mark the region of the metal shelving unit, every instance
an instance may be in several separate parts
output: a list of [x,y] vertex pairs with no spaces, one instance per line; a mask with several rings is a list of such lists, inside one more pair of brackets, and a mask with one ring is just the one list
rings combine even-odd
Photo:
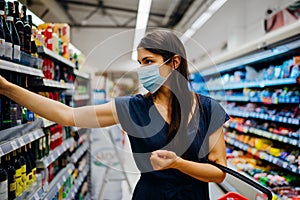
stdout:
[[47,157],[43,158],[40,160],[36,161],[37,167],[38,168],[45,168],[49,166],[52,163],[60,156],[72,146],[75,142],[73,138],[68,138],[70,139],[65,140],[61,145],[57,147],[52,151],[50,151],[49,155]]
[[290,137],[277,134],[263,130],[253,127],[246,126],[231,122],[227,124],[229,125],[225,125],[225,127],[229,127],[234,129],[243,133],[249,133],[266,138],[273,140],[274,140],[298,147],[300,148],[300,144],[298,139],[290,138]]
[[0,59],[0,69],[15,72],[30,75],[40,77],[44,77],[42,70],[33,68],[29,66],[22,65],[22,64],[15,63],[8,61]]
[[253,155],[260,158],[261,159],[269,162],[280,167],[288,170],[294,173],[299,174],[300,174],[300,171],[297,166],[290,163],[286,161],[276,157],[264,151],[259,150],[249,145],[237,140],[236,139],[225,136],[225,141],[229,144],[242,150],[252,154]]
[[37,50],[39,54],[45,55],[51,58],[56,60],[57,61],[62,63],[69,67],[74,68],[75,68],[75,64],[69,60],[68,60],[65,58],[55,53],[47,48],[43,46],[39,46],[38,45]]

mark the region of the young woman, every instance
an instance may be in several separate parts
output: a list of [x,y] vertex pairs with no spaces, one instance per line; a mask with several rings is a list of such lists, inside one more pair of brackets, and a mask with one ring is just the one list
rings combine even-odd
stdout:
[[138,61],[142,66],[137,70],[140,81],[149,92],[144,95],[139,94],[133,96],[117,97],[112,101],[102,105],[88,106],[77,108],[72,108],[55,101],[45,98],[12,84],[0,76],[0,93],[10,98],[16,102],[28,108],[39,115],[50,120],[66,126],[89,127],[104,127],[120,123],[128,135],[136,164],[142,173],[134,191],[133,198],[138,200],[183,199],[205,200],[209,199],[208,182],[222,182],[225,177],[224,173],[213,165],[208,164],[208,160],[226,166],[225,144],[223,134],[222,125],[229,117],[218,103],[213,99],[191,92],[188,83],[188,68],[184,46],[175,34],[169,31],[159,30],[147,34],[141,41],[138,47]]

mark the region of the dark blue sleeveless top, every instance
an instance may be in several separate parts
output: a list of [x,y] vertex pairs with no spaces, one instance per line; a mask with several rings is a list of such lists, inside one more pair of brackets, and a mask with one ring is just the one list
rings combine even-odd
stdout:
[[[150,163],[150,156],[151,152],[160,149],[165,149],[174,151],[180,156],[176,151],[176,146],[180,146],[181,144],[171,142],[167,145],[167,137],[169,125],[162,117],[154,104],[152,99],[139,94],[140,95],[120,97],[115,98],[115,103],[119,121],[123,129],[127,132],[136,164],[138,168],[141,172],[141,176],[134,190],[133,199],[140,200],[209,200],[208,183],[200,181],[175,169],[170,169],[158,171],[154,171]],[[186,130],[186,134],[189,142],[185,152],[185,159],[196,162],[206,162],[208,154],[208,138],[210,134],[214,132],[223,125],[223,123],[229,119],[229,117],[219,103],[209,97],[200,95],[201,107],[197,106],[195,111],[190,121]]]

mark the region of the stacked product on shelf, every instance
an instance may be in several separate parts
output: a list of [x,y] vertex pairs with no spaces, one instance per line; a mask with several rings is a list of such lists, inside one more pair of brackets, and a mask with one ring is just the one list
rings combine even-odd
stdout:
[[[300,45],[299,38],[295,37],[277,44],[273,44],[271,48],[250,53],[232,60],[219,64],[219,76],[211,69],[195,75],[201,76],[201,82],[197,82],[191,83],[196,91],[205,95],[209,94],[213,98],[219,100],[231,118],[229,122],[225,124],[225,138],[228,148],[228,160],[231,167],[245,172],[263,185],[269,187],[274,194],[274,198],[294,200],[300,198],[300,181],[299,177],[300,171],[300,95],[299,91],[300,75],[300,58],[299,53]],[[194,75],[192,79],[197,80],[197,76]],[[282,47],[286,48],[282,51],[278,50]],[[208,80],[206,83],[202,80]]]
[[[78,130],[74,127],[65,127],[42,118],[28,109],[5,97],[0,95],[0,200],[28,199],[32,200],[45,199],[76,199],[89,198],[89,175],[90,171],[89,138],[89,129]],[[58,33],[59,37],[55,36],[44,43],[43,29],[32,25],[31,16],[26,14],[26,7],[19,8],[18,2],[0,0],[0,74],[9,81],[19,86],[30,90],[48,98],[58,101],[70,106],[89,105],[89,75],[78,70],[77,56],[70,52],[67,47],[70,41],[66,24],[55,24],[52,28]],[[50,37],[49,23],[47,27],[49,32],[44,36]],[[62,39],[61,45],[54,43]],[[38,43],[37,36],[43,39]],[[50,50],[50,41],[54,41]],[[76,95],[81,95],[79,99]]]

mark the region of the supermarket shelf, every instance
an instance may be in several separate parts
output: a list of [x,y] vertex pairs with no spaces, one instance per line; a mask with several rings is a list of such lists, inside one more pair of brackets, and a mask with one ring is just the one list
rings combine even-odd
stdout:
[[43,82],[44,86],[52,87],[56,88],[69,89],[73,90],[74,88],[74,84],[70,83],[65,83],[57,81],[47,79],[43,79]]
[[26,134],[22,136],[11,140],[2,144],[0,144],[0,157],[13,151],[16,150],[21,147],[37,139],[38,139],[44,135],[44,133],[42,129],[36,129],[36,130],[29,132]]
[[36,116],[36,118],[40,118],[42,120],[43,124],[43,128],[46,128],[56,124],[56,123],[47,119],[43,118],[39,116]]
[[48,189],[41,197],[40,195],[40,199],[47,200],[52,200],[61,187],[65,182],[71,175],[75,168],[73,164],[69,164],[59,172],[47,187]]
[[300,171],[297,166],[294,165],[286,161],[282,160],[267,153],[263,151],[257,150],[257,149],[250,146],[233,138],[231,138],[227,136],[225,136],[225,141],[229,144],[238,148],[251,154],[255,156],[257,156],[261,159],[267,161],[276,165],[280,167],[288,170],[294,173],[299,174],[300,174]]
[[68,66],[72,68],[75,68],[75,64],[69,60],[68,60],[65,58],[55,53],[47,48],[43,46],[38,46],[37,49],[38,53],[47,55],[48,56],[54,59],[59,62],[63,63]]
[[244,133],[251,133],[260,136],[270,139],[275,140],[288,144],[295,146],[300,148],[300,145],[299,140],[287,137],[287,136],[280,135],[270,132],[252,127],[241,125],[237,123],[231,122],[230,121],[229,125],[224,125],[237,130]]
[[89,146],[88,140],[87,142],[83,143],[80,148],[77,149],[76,152],[73,153],[70,160],[71,162],[76,163],[81,156],[88,150]]
[[0,58],[0,69],[7,70],[7,71],[11,71],[19,73],[31,75],[33,76],[44,77],[42,70],[37,69],[27,66],[15,63],[9,61],[1,60]]
[[40,200],[40,198],[43,194],[44,192],[42,187],[39,188],[35,191],[34,191],[32,195],[29,196],[28,200]]
[[88,94],[75,94],[74,97],[75,102],[76,101],[85,100],[89,100],[90,99],[90,95]]
[[75,181],[66,199],[66,200],[70,200],[74,199],[75,196],[78,190],[83,183],[84,180],[88,174],[89,170],[89,166],[85,166],[84,170],[83,170]]
[[29,87],[34,88],[48,87],[52,89],[52,88],[56,88],[66,90],[74,90],[75,87],[73,83],[66,83],[53,80],[47,79],[35,78],[31,78],[29,82],[28,81]]
[[50,151],[49,155],[46,157],[41,159],[36,162],[37,166],[37,168],[45,168],[47,167],[53,162],[69,148],[70,148],[73,143],[74,143],[74,139],[71,137],[63,142],[60,146],[56,147],[53,151]]
[[263,61],[263,60],[278,56],[300,47],[300,40],[295,40],[279,46],[265,50],[250,54],[253,51],[258,50],[257,46],[262,47],[266,45],[266,44],[270,45],[280,38],[283,40],[294,35],[299,34],[299,23],[296,23],[290,26],[287,26],[283,29],[276,31],[271,34],[267,34],[256,41],[252,41],[249,43],[236,50],[231,52],[227,52],[216,57],[213,63],[218,63],[213,68],[211,59],[206,60],[206,62],[199,63],[199,66],[203,66],[203,68],[208,68],[200,71],[202,76],[207,76],[226,71],[235,69],[240,66],[244,66],[258,61]]
[[74,74],[79,77],[86,79],[90,79],[90,75],[88,73],[82,72],[76,69],[74,69]]
[[270,86],[289,85],[290,85],[298,83],[297,80],[297,78],[285,78],[285,79],[267,80],[257,81],[253,82],[229,83],[222,85],[214,86],[210,87],[209,84],[210,83],[207,83],[209,92],[210,91],[227,90],[234,89],[253,88],[262,88]]
[[237,116],[245,118],[249,118],[248,117],[260,119],[277,122],[289,124],[295,125],[299,125],[300,123],[300,119],[296,118],[292,118],[280,116],[276,116],[267,114],[252,112],[243,111],[239,110],[227,110],[227,113],[230,115]]
[[219,101],[229,101],[248,102],[258,103],[271,104],[288,104],[290,103],[295,104],[299,104],[300,102],[300,97],[296,96],[290,97],[285,97],[267,98],[254,97],[240,96],[225,96],[217,95],[215,96],[211,96],[215,99]]

